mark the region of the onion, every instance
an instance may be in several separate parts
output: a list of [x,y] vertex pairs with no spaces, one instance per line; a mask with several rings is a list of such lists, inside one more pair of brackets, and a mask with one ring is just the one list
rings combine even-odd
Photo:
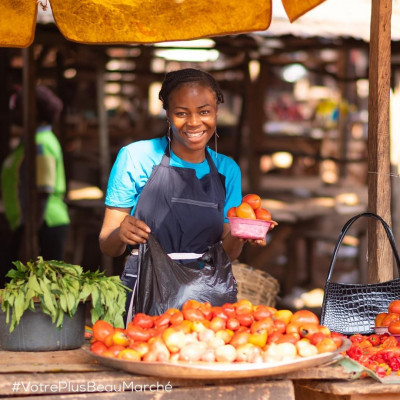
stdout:
[[202,341],[208,343],[209,341],[215,337],[215,333],[213,330],[209,329],[205,329],[205,330],[199,333],[199,337],[200,341]]
[[232,362],[236,359],[237,355],[237,351],[236,350],[233,346],[228,344],[229,345],[224,345],[216,349],[216,360],[219,362]]

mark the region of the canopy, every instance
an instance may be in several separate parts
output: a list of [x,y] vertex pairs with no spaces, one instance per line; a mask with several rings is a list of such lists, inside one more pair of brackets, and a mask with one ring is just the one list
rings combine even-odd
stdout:
[[[272,0],[210,0],[206,2],[202,0],[121,0],[114,2],[107,0],[51,0],[51,6],[55,21],[62,34],[69,40],[89,44],[132,43],[150,43],[179,40],[186,40],[204,37],[267,30],[271,22]],[[33,42],[38,5],[36,0],[1,0],[0,5],[0,47],[27,47]],[[281,0],[287,15],[292,22],[325,0]],[[40,2],[46,8],[47,0]]]

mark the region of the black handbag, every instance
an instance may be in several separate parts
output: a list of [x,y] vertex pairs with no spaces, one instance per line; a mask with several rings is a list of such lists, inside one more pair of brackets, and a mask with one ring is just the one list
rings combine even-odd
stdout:
[[371,217],[379,220],[382,224],[385,230],[394,254],[399,272],[400,274],[400,261],[393,234],[388,224],[379,216],[373,213],[367,212],[355,216],[346,223],[339,235],[338,241],[334,250],[326,282],[321,317],[321,324],[326,326],[332,331],[338,332],[347,335],[351,335],[356,333],[360,333],[365,335],[374,333],[375,318],[378,313],[387,312],[388,305],[394,300],[400,299],[400,278],[385,282],[365,285],[359,284],[348,284],[331,282],[331,278],[339,249],[345,235],[352,224],[361,217]]

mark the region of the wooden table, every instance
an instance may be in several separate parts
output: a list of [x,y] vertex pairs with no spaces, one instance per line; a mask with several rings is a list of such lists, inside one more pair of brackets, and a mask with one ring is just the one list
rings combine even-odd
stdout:
[[369,378],[349,382],[341,380],[336,381],[332,380],[312,380],[296,381],[295,386],[295,396],[296,400],[393,400],[400,399],[400,384],[382,384]]
[[[103,399],[116,397],[120,399],[131,398],[133,390],[135,395],[144,398],[171,399],[237,399],[244,400],[251,399],[295,400],[295,386],[293,382],[299,379],[303,380],[326,379],[351,379],[355,373],[345,371],[342,367],[329,366],[307,369],[279,376],[245,379],[211,380],[167,379],[162,378],[133,375],[121,371],[117,371],[93,362],[89,354],[83,349],[78,350],[38,353],[8,352],[0,351],[0,397],[20,397],[27,396],[31,399],[56,399],[67,398],[82,399],[87,398],[94,399],[99,398]],[[124,391],[109,393],[112,387]],[[158,384],[160,391],[154,391]],[[152,392],[149,385],[157,385],[152,387]]]

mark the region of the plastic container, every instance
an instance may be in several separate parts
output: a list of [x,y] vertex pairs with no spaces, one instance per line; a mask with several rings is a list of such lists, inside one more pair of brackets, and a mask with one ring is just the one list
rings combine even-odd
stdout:
[[0,346],[1,350],[14,351],[39,352],[46,351],[66,350],[79,348],[84,344],[85,321],[85,303],[80,303],[77,308],[76,312],[71,319],[69,316],[64,316],[63,326],[61,330],[57,329],[55,324],[52,323],[50,316],[42,312],[40,307],[40,303],[35,303],[35,313],[27,309],[22,316],[19,323],[11,334],[9,331],[9,326],[6,322],[6,314],[0,310]]
[[258,239],[260,240],[265,239],[267,233],[270,227],[274,222],[270,221],[253,219],[233,217],[228,218],[230,224],[231,232],[232,236],[244,239]]
[[383,334],[388,333],[388,326],[384,326],[376,327],[375,325],[374,330],[376,334]]

